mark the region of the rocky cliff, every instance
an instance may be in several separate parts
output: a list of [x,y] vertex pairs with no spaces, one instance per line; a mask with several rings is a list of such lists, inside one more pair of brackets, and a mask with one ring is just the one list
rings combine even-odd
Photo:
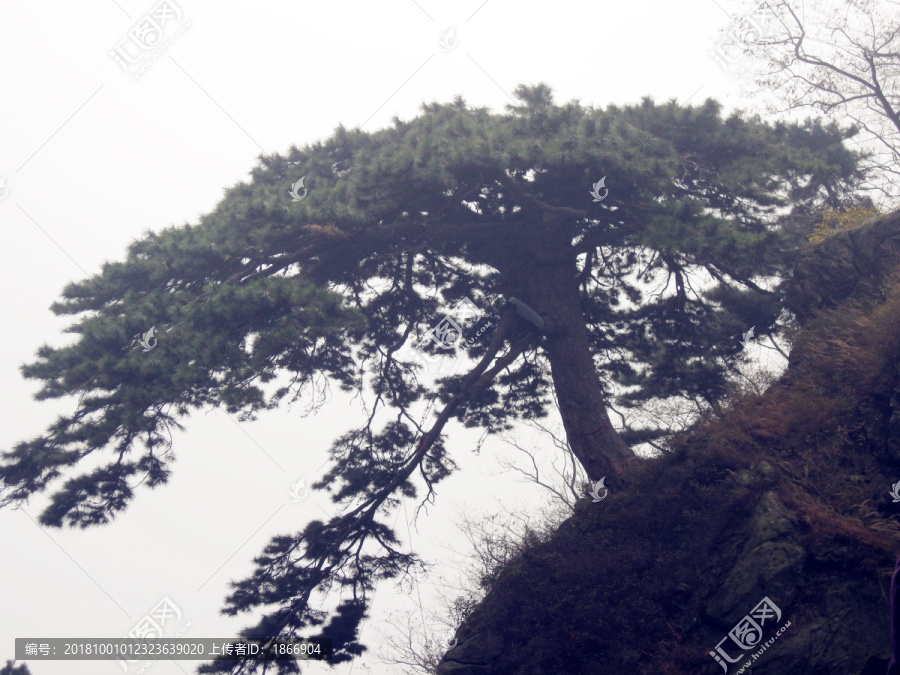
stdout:
[[787,373],[761,396],[745,397],[672,441],[669,452],[636,468],[628,485],[598,504],[585,500],[548,542],[527,550],[511,563],[458,632],[459,644],[445,655],[438,671],[442,675],[574,673],[710,673],[883,675],[890,655],[887,595],[893,566],[900,549],[900,507],[888,492],[900,478],[900,283],[895,275],[900,261],[900,212],[874,219],[860,229],[839,233],[807,252],[799,263],[786,301],[799,322]]

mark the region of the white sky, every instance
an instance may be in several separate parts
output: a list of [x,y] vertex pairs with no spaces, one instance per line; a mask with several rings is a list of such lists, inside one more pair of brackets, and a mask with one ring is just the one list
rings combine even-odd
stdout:
[[[166,54],[136,81],[130,80],[108,54],[156,0],[99,0],[84,2],[1,0],[0,5],[0,63],[3,69],[0,166],[9,193],[0,202],[0,224],[7,261],[0,269],[2,315],[6,324],[0,356],[0,450],[41,433],[57,414],[74,409],[74,400],[38,403],[31,399],[38,384],[22,380],[18,368],[44,343],[61,344],[63,325],[48,309],[66,283],[96,272],[104,261],[121,259],[126,246],[145,232],[191,221],[214,208],[226,187],[246,179],[260,152],[278,152],[328,136],[337,124],[373,130],[416,115],[421,101],[447,101],[461,93],[469,103],[502,111],[517,84],[545,81],[555,89],[557,103],[575,99],[598,106],[636,103],[643,95],[696,103],[713,96],[730,108],[738,104],[736,85],[707,54],[735,6],[712,0],[634,1],[628,3],[393,0],[388,3],[176,0],[190,26]],[[151,493],[143,489],[112,525],[85,531],[45,530],[34,523],[45,499],[35,499],[22,511],[0,511],[0,664],[14,655],[14,637],[123,637],[165,595],[178,604],[190,625],[183,637],[231,637],[249,621],[219,616],[229,580],[243,578],[271,535],[296,531],[330,505],[322,494],[294,504],[289,487],[302,475],[314,481],[332,439],[360,409],[339,397],[312,420],[284,409],[238,427],[221,412],[197,413],[175,441],[176,464],[170,484]],[[456,432],[449,444],[462,470],[440,487],[438,503],[412,532],[411,548],[438,563],[437,573],[450,574],[448,549],[464,547],[451,522],[462,509],[492,508],[500,497],[526,510],[537,501],[534,488],[498,473],[493,443],[478,457],[470,452],[475,435]],[[112,675],[123,671],[112,661],[28,662],[34,675]],[[362,632],[365,641],[385,629],[385,610],[416,608],[411,599],[387,582],[376,593],[376,610]],[[391,673],[373,650],[337,673]],[[198,662],[156,662],[152,675],[191,672]],[[442,51],[439,34],[455,24],[458,44]],[[420,588],[426,602],[433,587]]]

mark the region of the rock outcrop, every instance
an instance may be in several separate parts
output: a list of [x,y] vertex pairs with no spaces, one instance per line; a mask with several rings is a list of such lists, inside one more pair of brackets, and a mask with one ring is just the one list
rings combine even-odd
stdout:
[[900,282],[893,280],[900,260],[900,213],[893,213],[823,242],[803,256],[788,294],[788,304],[802,327],[787,373],[762,396],[746,398],[674,440],[669,452],[640,466],[627,488],[596,504],[585,500],[547,543],[528,549],[511,563],[458,631],[459,645],[447,653],[437,671],[442,675],[622,673],[751,673],[755,675],[883,675],[890,655],[887,592],[900,543],[900,508],[887,492],[900,477],[900,320]]
[[883,286],[890,274],[895,273],[900,262],[900,210],[873,219],[861,228],[836,233],[805,254],[798,263],[786,295],[786,304],[802,324],[806,323],[817,313],[850,300],[878,301],[883,299]]

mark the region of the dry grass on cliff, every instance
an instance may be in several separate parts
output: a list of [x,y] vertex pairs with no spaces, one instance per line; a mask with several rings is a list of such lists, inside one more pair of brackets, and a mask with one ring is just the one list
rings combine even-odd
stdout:
[[[488,598],[473,610],[461,638],[501,625],[508,649],[516,653],[521,673],[614,672],[622,664],[640,664],[640,673],[717,672],[707,648],[722,636],[721,627],[690,623],[719,588],[746,543],[745,527],[763,490],[775,490],[794,515],[798,540],[809,551],[845,552],[855,560],[854,574],[881,573],[900,547],[900,526],[888,503],[889,473],[900,479],[900,463],[888,453],[885,415],[890,412],[890,396],[900,383],[900,278],[892,279],[878,303],[850,305],[824,313],[807,324],[794,341],[791,368],[766,391],[735,398],[720,415],[710,417],[671,439],[668,452],[636,468],[626,489],[613,491],[600,507],[587,502],[547,540],[520,549],[486,585]],[[814,613],[798,616],[798,627],[823,619]],[[775,472],[759,472],[762,459],[774,467]]]
[[[889,431],[886,424],[891,411],[890,397],[900,378],[900,275],[893,276],[883,289],[881,302],[853,303],[820,314],[799,333],[793,345],[790,370],[764,394],[747,396],[734,402],[723,415],[702,425],[706,452],[750,465],[767,458],[780,469],[785,478],[779,491],[788,506],[798,512],[816,541],[843,537],[895,555],[900,545],[900,527],[895,517],[887,518],[878,508],[884,501],[891,483],[900,478],[900,466],[894,468],[885,448]],[[897,476],[889,480],[892,468]]]

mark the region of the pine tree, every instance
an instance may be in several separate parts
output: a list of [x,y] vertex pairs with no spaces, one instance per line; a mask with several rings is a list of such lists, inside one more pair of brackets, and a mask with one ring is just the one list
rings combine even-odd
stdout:
[[[601,109],[556,104],[544,84],[515,91],[520,104],[500,115],[456,101],[423,105],[419,117],[370,134],[340,127],[327,141],[262,159],[250,182],[236,185],[200,223],[149,234],[131,246],[124,262],[106,264],[96,277],[66,286],[53,312],[76,316],[74,345],[41,348],[22,374],[43,382],[38,399],[80,395],[75,413],[58,419],[45,434],[5,452],[0,467],[3,503],[14,504],[55,485],[42,524],[82,526],[105,523],[128,504],[138,482],[154,487],[166,482],[173,450],[169,433],[190,410],[217,405],[248,420],[258,411],[303,398],[316,402],[327,380],[370,399],[368,422],[333,441],[331,469],[315,487],[330,490],[335,500],[352,506],[345,514],[270,541],[250,577],[234,584],[224,612],[265,611],[242,635],[262,637],[320,634],[335,639],[336,662],[361,652],[359,626],[376,582],[408,573],[422,561],[401,551],[387,515],[404,497],[434,498],[434,487],[455,468],[443,431],[450,419],[496,434],[522,419],[544,415],[555,393],[569,443],[592,481],[606,477],[606,487],[625,486],[634,443],[666,435],[666,428],[614,429],[607,408],[613,398],[626,407],[677,396],[713,406],[729,382],[724,360],[739,354],[739,335],[752,324],[758,336],[777,331],[784,283],[818,213],[844,205],[862,178],[857,156],[842,143],[852,132],[818,123],[772,124],[738,114],[725,118],[713,100],[695,107],[644,100],[639,105]],[[465,333],[466,372],[430,381],[410,351],[453,305],[468,299],[487,313]],[[84,475],[72,475],[81,459],[106,452],[112,461]],[[256,664],[204,665],[204,672],[258,672]],[[314,595],[338,593],[331,613],[315,610]],[[436,405],[435,422],[426,427],[416,421],[431,402]],[[278,672],[297,672],[289,662]]]

